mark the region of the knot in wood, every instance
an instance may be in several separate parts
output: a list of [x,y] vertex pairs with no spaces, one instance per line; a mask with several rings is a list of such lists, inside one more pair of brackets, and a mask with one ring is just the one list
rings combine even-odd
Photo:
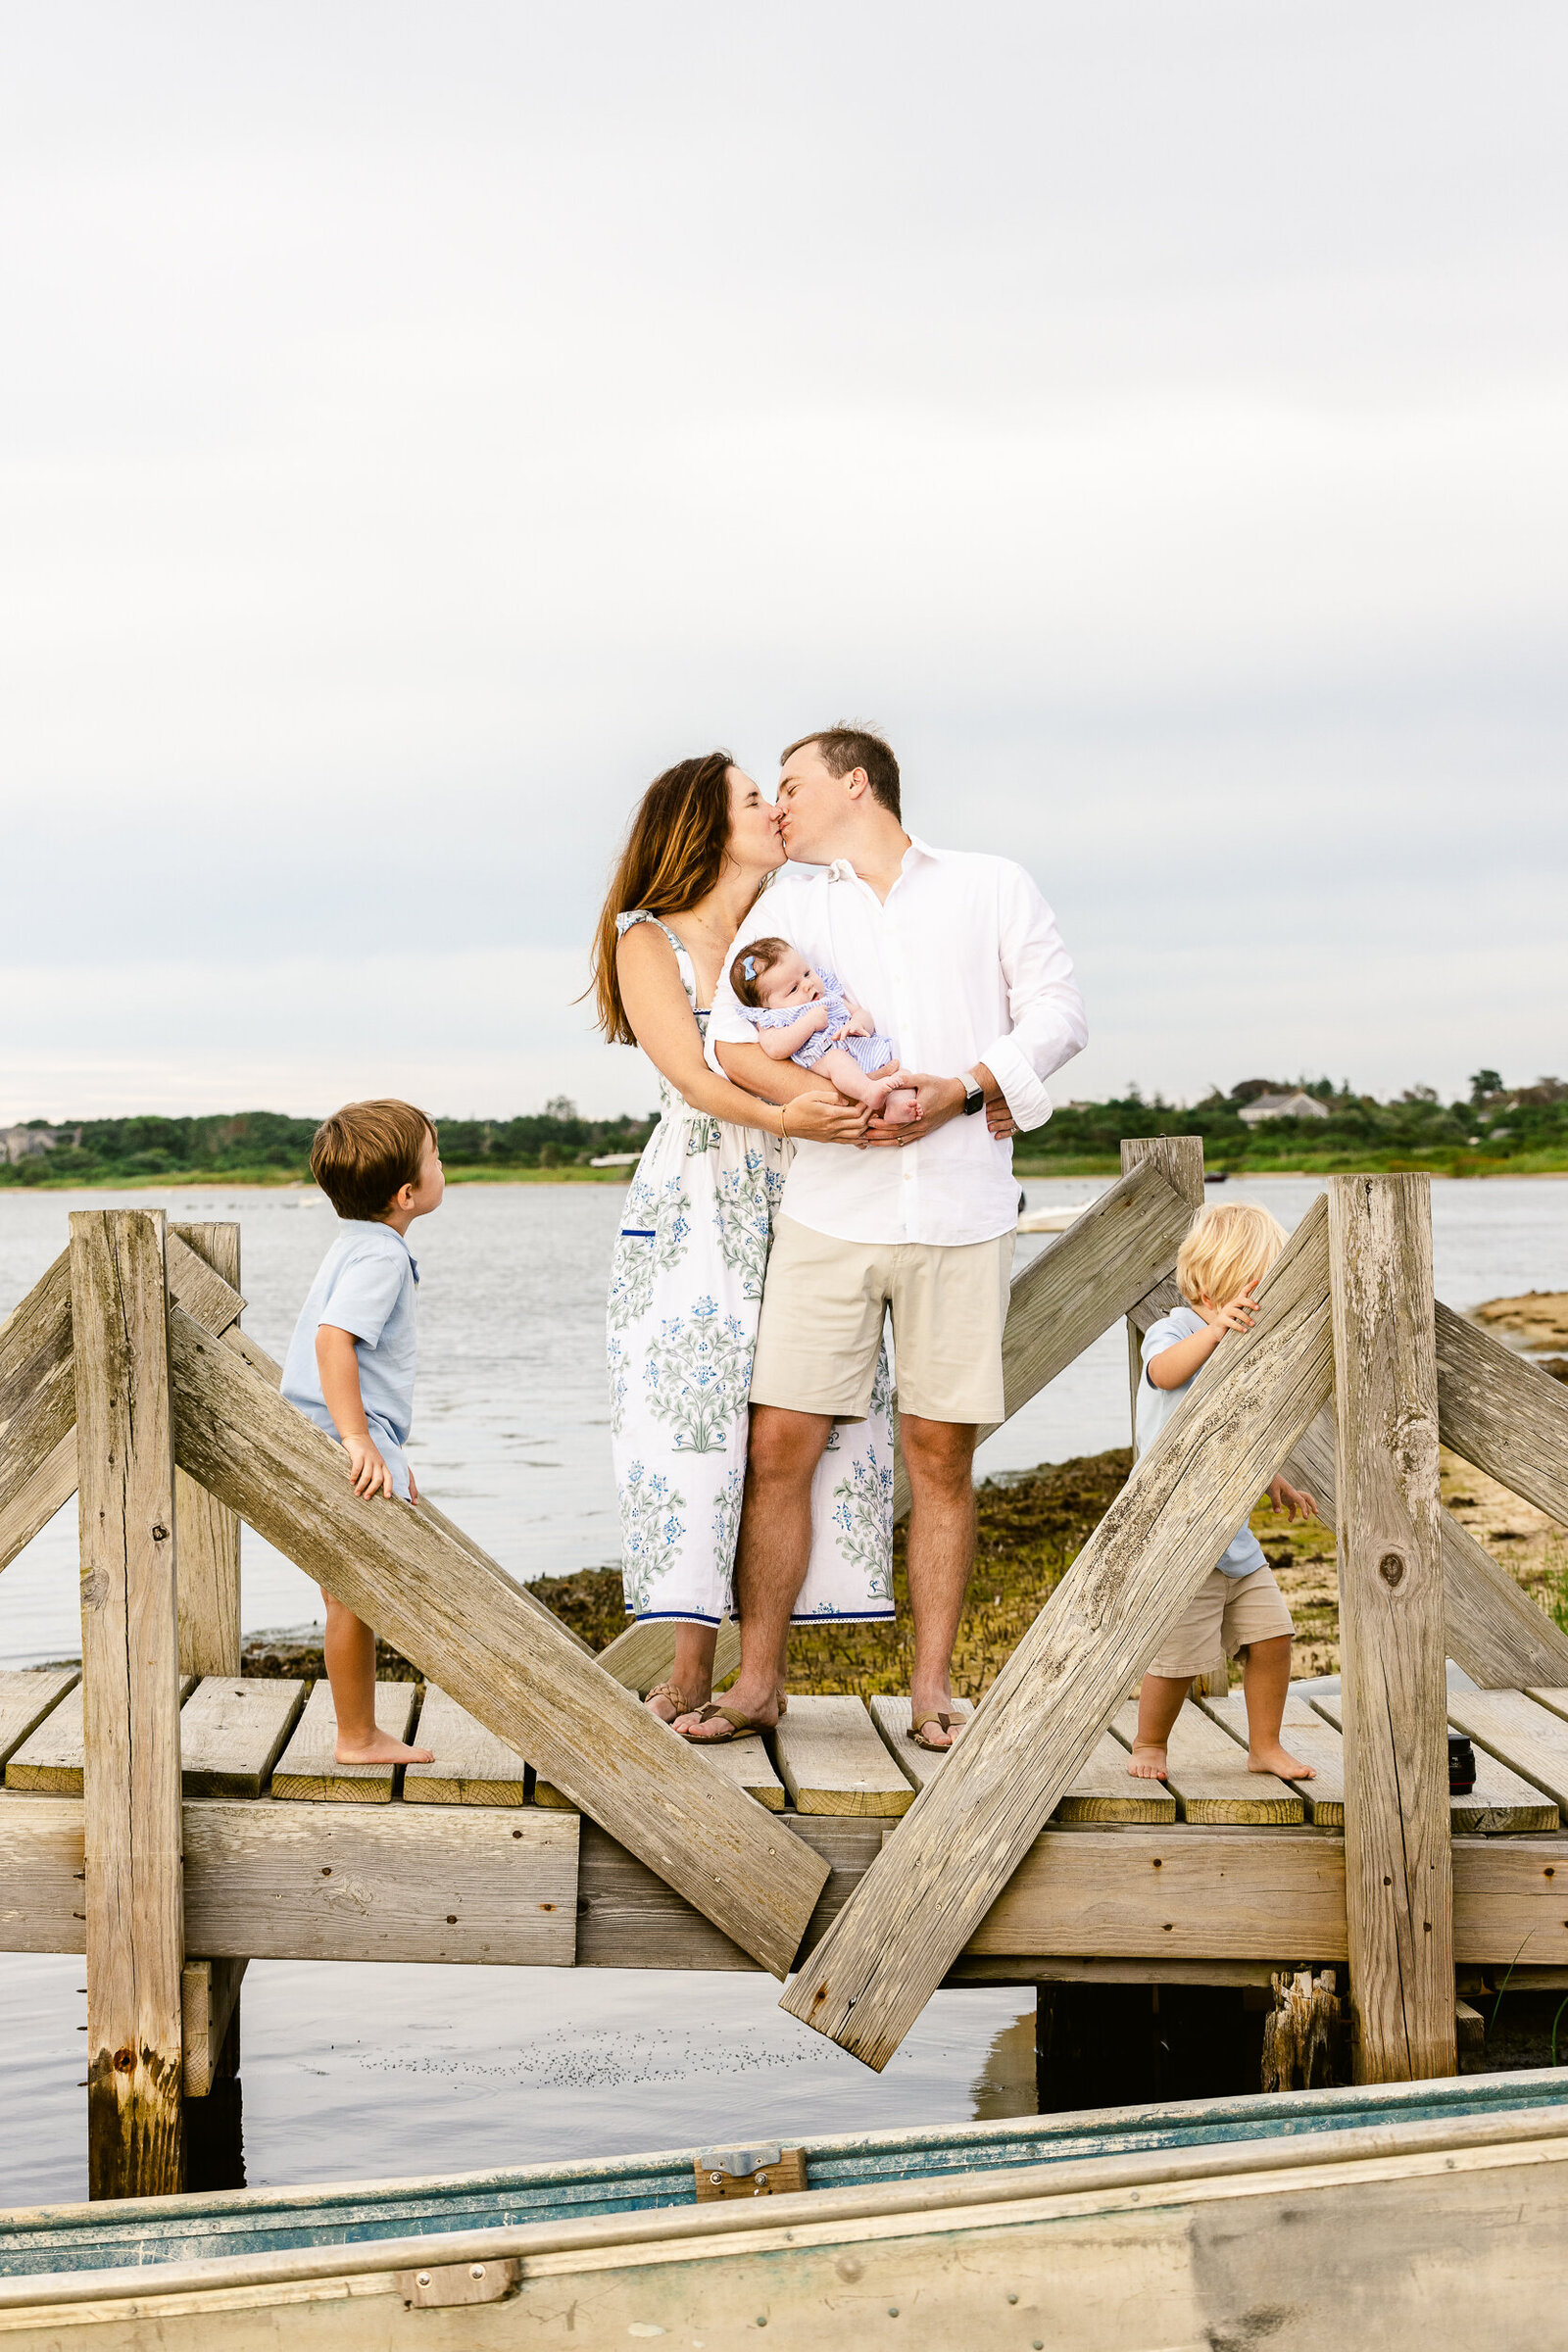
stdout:
[[1378,1573],[1391,1590],[1396,1588],[1402,1580],[1405,1570],[1405,1561],[1399,1553],[1391,1550],[1385,1553],[1379,1562]]
[[152,1530],[152,1538],[154,1542],[160,1543],[168,1539],[168,1529],[161,1524],[155,1524]]
[[132,2048],[122,2047],[115,2053],[114,2064],[117,2071],[127,2073],[133,2071],[135,2062]]

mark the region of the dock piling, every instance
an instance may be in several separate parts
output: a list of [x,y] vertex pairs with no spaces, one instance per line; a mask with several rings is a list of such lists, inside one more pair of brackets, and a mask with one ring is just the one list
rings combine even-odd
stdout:
[[73,1211],[70,1266],[78,1463],[84,1715],[83,1778],[87,1990],[89,2193],[95,2198],[172,2194],[183,2185],[182,2034],[183,1891],[172,1426],[167,1339],[166,1226],[163,1211]]
[[1452,1863],[1448,1791],[1437,1375],[1429,1179],[1421,1175],[1356,1176],[1329,1178],[1329,1261],[1334,1332],[1347,1896],[1354,2077],[1362,2082],[1423,2079],[1455,2073]]

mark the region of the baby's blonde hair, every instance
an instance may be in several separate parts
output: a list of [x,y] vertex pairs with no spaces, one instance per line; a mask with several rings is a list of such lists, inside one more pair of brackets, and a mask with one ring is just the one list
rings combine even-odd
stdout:
[[1179,1250],[1175,1279],[1184,1297],[1196,1306],[1204,1295],[1220,1306],[1236,1298],[1266,1274],[1288,1242],[1286,1231],[1264,1207],[1250,1203],[1206,1204],[1196,1217]]

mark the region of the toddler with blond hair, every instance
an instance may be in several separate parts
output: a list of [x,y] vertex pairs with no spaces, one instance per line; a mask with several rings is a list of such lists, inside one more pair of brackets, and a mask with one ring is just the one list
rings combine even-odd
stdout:
[[[1140,1688],[1137,1736],[1128,1769],[1133,1776],[1165,1779],[1167,1741],[1194,1677],[1203,1670],[1218,1646],[1243,1658],[1250,1770],[1294,1780],[1315,1777],[1313,1768],[1288,1753],[1279,1738],[1290,1678],[1292,1618],[1259,1544],[1246,1523],[1167,1634]],[[1135,1453],[1148,1450],[1228,1331],[1250,1331],[1257,1312],[1254,1292],[1286,1244],[1286,1232],[1266,1209],[1253,1203],[1208,1204],[1195,1218],[1177,1257],[1176,1283],[1187,1302],[1152,1326],[1143,1341],[1135,1434]],[[1316,1516],[1315,1499],[1277,1477],[1266,1492],[1275,1509],[1288,1511],[1291,1519]]]

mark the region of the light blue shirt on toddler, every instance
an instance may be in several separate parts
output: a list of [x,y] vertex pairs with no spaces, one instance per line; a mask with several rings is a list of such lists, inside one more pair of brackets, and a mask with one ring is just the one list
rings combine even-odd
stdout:
[[416,1327],[417,1265],[403,1236],[379,1221],[344,1221],[314,1281],[299,1318],[284,1364],[281,1394],[328,1434],[339,1437],[323,1397],[316,1352],[316,1335],[322,1322],[354,1335],[362,1398],[369,1433],[391,1471],[397,1495],[410,1499],[409,1466],[403,1449],[411,1431],[416,1359]]
[[[1181,1404],[1192,1387],[1192,1379],[1174,1389],[1160,1389],[1150,1380],[1148,1368],[1153,1356],[1203,1330],[1204,1318],[1194,1308],[1185,1304],[1152,1326],[1144,1338],[1141,1354],[1144,1368],[1139,1383],[1135,1432],[1135,1457],[1145,1453]],[[1220,1572],[1231,1578],[1245,1578],[1267,1565],[1266,1556],[1249,1525],[1245,1524],[1216,1564]]]

